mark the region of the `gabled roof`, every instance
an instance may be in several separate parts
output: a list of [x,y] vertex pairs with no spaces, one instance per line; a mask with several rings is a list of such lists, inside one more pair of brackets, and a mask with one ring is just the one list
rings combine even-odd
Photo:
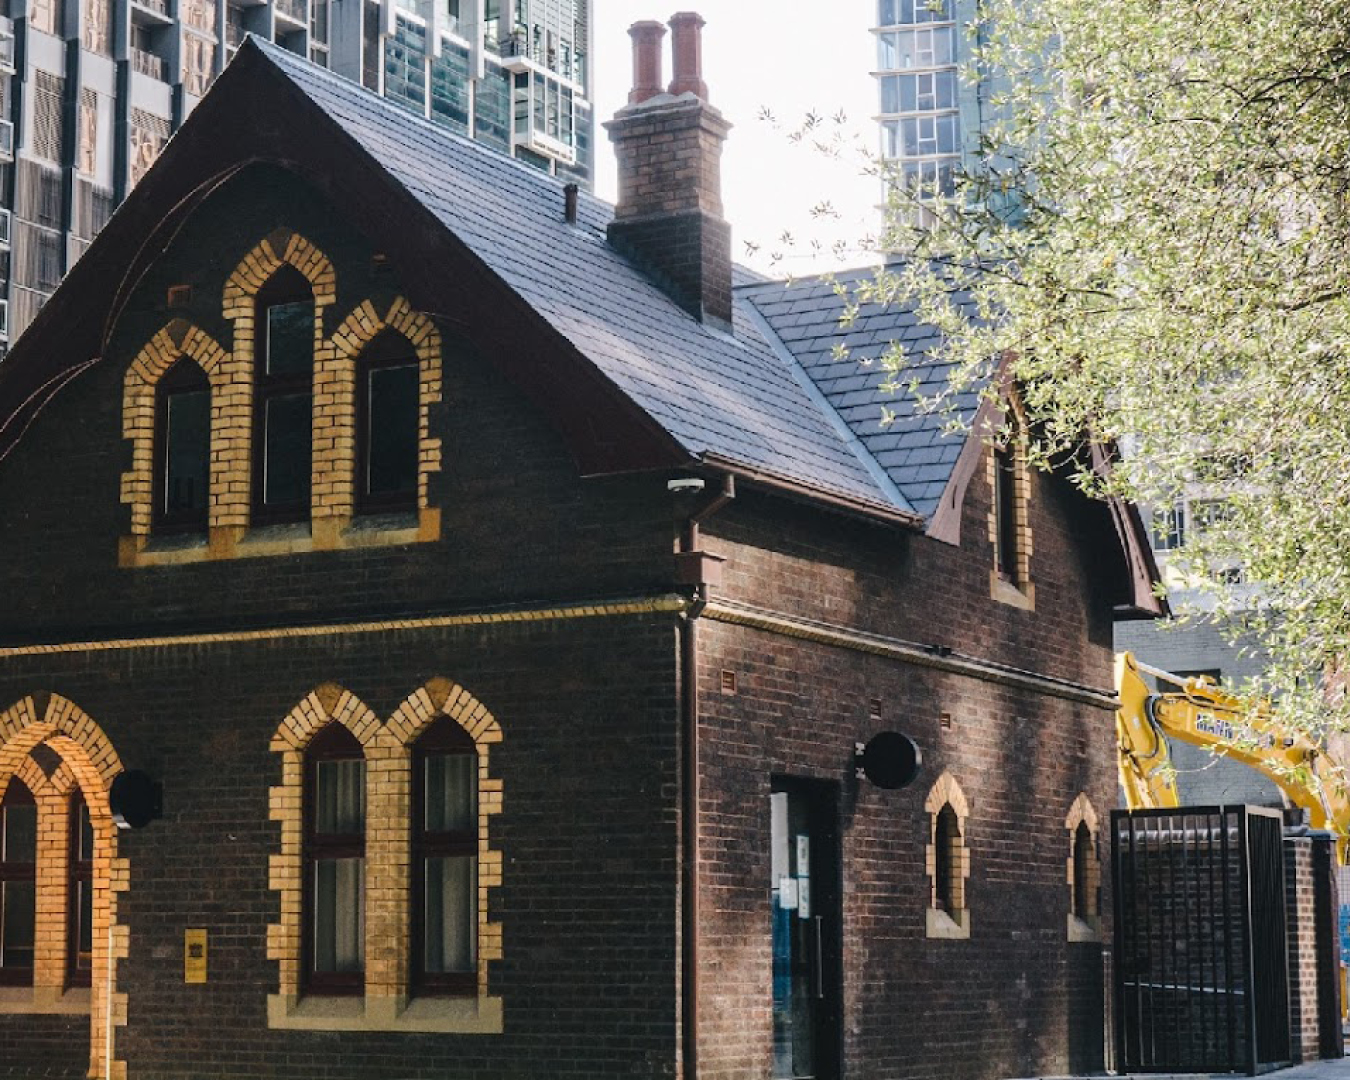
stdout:
[[880,485],[850,445],[740,310],[731,336],[706,326],[680,309],[648,276],[606,242],[605,228],[613,214],[608,204],[583,193],[576,226],[564,222],[561,181],[444,129],[274,45],[255,40],[255,48],[534,309],[695,458],[716,458],[878,507],[906,513],[911,507]]
[[[912,395],[883,390],[886,374],[878,360],[891,342],[903,342],[909,361],[904,375],[917,381],[920,395],[932,398],[948,381],[952,366],[928,358],[940,339],[935,328],[918,320],[911,305],[864,303],[846,327],[840,323],[859,283],[874,275],[875,270],[861,269],[828,275],[742,285],[737,291],[738,298],[758,310],[772,332],[862,444],[908,504],[926,518],[933,516],[967,440],[944,429],[952,419],[969,427],[981,403],[978,387],[957,396],[944,413],[920,409]],[[954,299],[964,306],[969,298],[959,293]],[[835,349],[843,345],[847,354],[839,358]],[[883,424],[886,412],[894,418]]]
[[[920,380],[936,386],[947,370],[923,359],[936,334],[901,305],[867,306],[846,333],[838,328],[844,302],[828,279],[773,283],[737,267],[734,332],[729,335],[692,318],[605,237],[613,208],[583,192],[575,225],[564,221],[562,181],[443,128],[273,44],[250,38],[0,366],[0,458],[14,445],[33,416],[63,385],[98,360],[129,293],[187,215],[220,185],[251,162],[273,162],[298,173],[394,257],[413,305],[461,327],[493,323],[491,358],[555,420],[584,473],[710,464],[872,516],[917,526],[933,515],[968,440],[942,434],[942,420],[880,390],[881,373],[868,365],[893,338],[907,342]],[[852,352],[847,361],[832,359],[840,337]],[[882,405],[898,413],[896,423],[881,427]],[[957,405],[974,416],[974,395]],[[485,292],[494,299],[486,315],[480,301]]]

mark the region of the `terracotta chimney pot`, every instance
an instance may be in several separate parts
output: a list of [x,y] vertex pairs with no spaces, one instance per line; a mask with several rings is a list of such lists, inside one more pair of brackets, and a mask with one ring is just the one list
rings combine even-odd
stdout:
[[653,19],[633,23],[628,30],[633,46],[633,85],[628,98],[629,104],[639,104],[664,92],[662,85],[662,48],[666,27]]
[[678,95],[688,92],[706,101],[708,97],[708,89],[702,78],[701,31],[706,22],[697,12],[679,12],[672,16],[669,23],[672,32],[673,78],[668,90],[671,95]]

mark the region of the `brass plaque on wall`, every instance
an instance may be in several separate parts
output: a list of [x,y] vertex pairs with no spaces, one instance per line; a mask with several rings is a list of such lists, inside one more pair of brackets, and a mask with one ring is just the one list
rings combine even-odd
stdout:
[[186,929],[184,940],[184,973],[185,983],[192,984],[198,984],[207,982],[207,929]]

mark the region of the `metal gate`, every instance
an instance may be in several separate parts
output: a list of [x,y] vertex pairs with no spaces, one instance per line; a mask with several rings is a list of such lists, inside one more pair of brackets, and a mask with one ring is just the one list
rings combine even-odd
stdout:
[[1258,1072],[1289,1059],[1289,1019],[1281,814],[1277,811],[1240,806],[1112,812],[1112,848],[1115,912],[1115,1024],[1120,1072]]

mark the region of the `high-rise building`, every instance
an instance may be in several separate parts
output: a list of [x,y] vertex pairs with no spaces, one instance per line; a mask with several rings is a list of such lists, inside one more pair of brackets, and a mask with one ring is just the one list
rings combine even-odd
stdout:
[[978,25],[975,0],[878,0],[876,36],[881,156],[896,171],[891,179],[924,201],[953,195],[958,166],[970,171],[980,147],[980,132],[991,122],[1000,75],[982,71],[978,79],[972,78],[970,28]]
[[589,34],[590,0],[70,0],[10,0],[10,17],[0,17],[0,346],[22,333],[67,270],[146,170],[248,33],[256,34],[364,84],[433,121],[589,187],[593,144]]

